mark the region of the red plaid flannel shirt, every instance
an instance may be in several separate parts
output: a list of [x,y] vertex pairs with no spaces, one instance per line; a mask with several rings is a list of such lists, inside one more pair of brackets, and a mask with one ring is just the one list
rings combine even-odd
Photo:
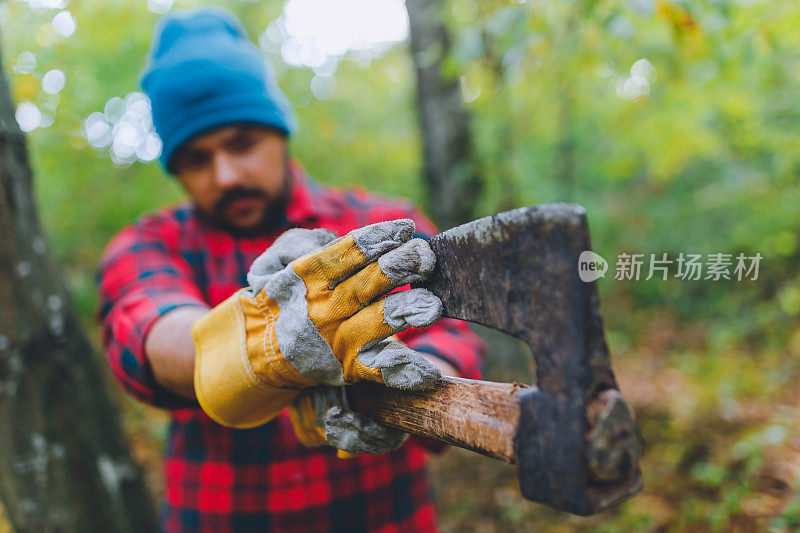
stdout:
[[[246,283],[246,274],[252,261],[289,227],[325,227],[342,235],[361,226],[381,221],[407,217],[415,220],[418,234],[436,234],[434,225],[410,204],[387,199],[361,190],[340,190],[322,186],[305,177],[297,164],[292,164],[293,188],[285,222],[263,237],[249,239],[237,238],[201,222],[189,204],[162,211],[122,230],[106,248],[99,268],[100,310],[106,355],[114,377],[127,392],[144,402],[171,410],[172,418],[165,455],[165,501],[162,507],[162,526],[165,531],[348,531],[436,531],[435,513],[426,476],[426,457],[420,441],[410,440],[395,452],[341,460],[330,447],[306,448],[297,441],[285,412],[274,421],[253,429],[237,430],[220,426],[208,418],[196,404],[158,386],[142,350],[146,334],[159,317],[180,306],[216,306]],[[399,335],[409,346],[447,360],[465,377],[477,378],[485,345],[461,322],[444,318],[428,329],[407,331]]]

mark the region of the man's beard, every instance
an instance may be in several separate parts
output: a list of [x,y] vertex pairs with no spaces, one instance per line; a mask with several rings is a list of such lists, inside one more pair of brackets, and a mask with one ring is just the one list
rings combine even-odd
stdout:
[[[227,190],[214,205],[211,212],[198,209],[198,213],[201,218],[213,226],[237,237],[249,238],[256,237],[269,233],[284,223],[291,190],[290,174],[287,167],[285,171],[283,185],[280,192],[276,198],[271,199],[260,189],[248,187],[238,187]],[[232,202],[245,198],[254,198],[263,200],[267,202],[259,222],[250,227],[242,227],[234,224],[224,216],[225,210]]]

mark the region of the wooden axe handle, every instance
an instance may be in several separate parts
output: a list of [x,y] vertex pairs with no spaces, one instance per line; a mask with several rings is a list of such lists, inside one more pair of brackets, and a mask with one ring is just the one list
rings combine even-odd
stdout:
[[[425,391],[404,391],[365,381],[359,382],[347,388],[350,408],[385,425],[397,428],[415,435],[433,439],[473,451],[514,464],[518,462],[514,444],[520,420],[520,405],[517,394],[537,392],[536,387],[512,383],[500,383],[452,377],[442,377],[433,388]],[[632,412],[618,390],[606,389],[588,402],[586,414],[587,428],[585,451],[587,474],[594,481],[613,481],[627,478],[638,465],[639,443]]]
[[530,390],[527,386],[514,383],[499,383],[443,376],[432,389],[424,391],[403,391],[364,381],[347,388],[351,408],[385,425],[397,428],[416,435],[433,439],[470,450],[511,463],[516,463],[513,442],[520,415],[520,407],[514,396],[520,390]]

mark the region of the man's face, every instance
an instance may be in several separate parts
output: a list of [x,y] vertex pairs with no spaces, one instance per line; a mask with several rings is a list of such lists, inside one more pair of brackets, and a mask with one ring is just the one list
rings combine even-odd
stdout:
[[201,135],[186,143],[177,150],[171,161],[171,168],[202,213],[223,228],[236,232],[253,233],[283,217],[288,192],[287,149],[285,137],[278,132],[261,126],[240,124],[222,127]]

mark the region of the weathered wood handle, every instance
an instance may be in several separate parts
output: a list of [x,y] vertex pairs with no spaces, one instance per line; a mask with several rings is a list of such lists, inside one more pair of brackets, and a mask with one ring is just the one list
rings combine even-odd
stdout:
[[516,462],[513,444],[520,413],[519,405],[514,396],[520,389],[529,390],[524,384],[499,383],[443,376],[432,389],[424,391],[403,391],[368,382],[360,382],[348,388],[348,396],[351,408],[383,424],[420,436],[434,439],[512,463]]
[[[364,381],[348,386],[348,398],[351,408],[385,425],[397,428],[415,435],[433,439],[512,463],[518,462],[513,440],[517,433],[520,416],[520,405],[516,395],[536,391],[536,387],[512,383],[500,383],[443,376],[430,391],[403,391]],[[639,443],[632,412],[618,390],[607,389],[588,402],[586,417],[588,431],[585,437],[585,458],[588,476],[596,481],[611,481],[627,478],[638,463]]]

